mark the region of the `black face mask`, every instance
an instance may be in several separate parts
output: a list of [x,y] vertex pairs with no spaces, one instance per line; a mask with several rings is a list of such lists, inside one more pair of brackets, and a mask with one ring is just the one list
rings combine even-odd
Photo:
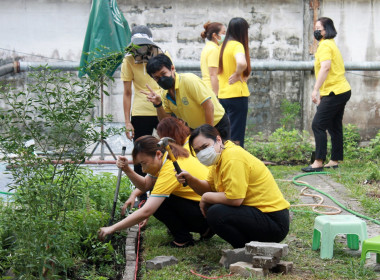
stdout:
[[314,38],[318,41],[320,41],[323,37],[321,34],[321,30],[315,30],[314,33]]
[[172,88],[175,82],[174,78],[170,76],[163,76],[159,78],[157,82],[160,87],[166,90]]

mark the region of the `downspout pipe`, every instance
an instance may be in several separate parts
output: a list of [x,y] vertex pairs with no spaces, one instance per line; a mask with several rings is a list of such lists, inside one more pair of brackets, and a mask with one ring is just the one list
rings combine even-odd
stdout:
[[[251,63],[252,71],[312,71],[314,66],[314,61],[266,61],[252,60]],[[24,72],[31,71],[36,67],[47,65],[53,69],[58,69],[66,71],[77,71],[79,66],[79,62],[26,62],[20,61],[15,69],[19,72]],[[380,71],[380,61],[364,61],[356,62],[352,61],[345,63],[345,69],[348,71]],[[200,63],[197,61],[176,61],[175,65],[176,71],[200,71]],[[7,66],[9,70],[10,66]],[[12,69],[13,71],[13,64]]]

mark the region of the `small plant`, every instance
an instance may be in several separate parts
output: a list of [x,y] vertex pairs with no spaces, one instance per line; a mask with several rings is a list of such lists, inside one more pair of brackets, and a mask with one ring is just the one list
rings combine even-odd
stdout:
[[301,106],[299,102],[291,102],[286,99],[283,99],[281,103],[280,108],[282,115],[281,120],[280,118],[280,123],[284,129],[288,130],[295,129],[295,119],[299,117]]
[[344,152],[345,158],[349,158],[352,159],[357,158],[360,154],[359,141],[360,143],[361,138],[359,132],[359,130],[357,126],[352,124],[346,124],[348,125],[344,125],[343,132],[343,138]]

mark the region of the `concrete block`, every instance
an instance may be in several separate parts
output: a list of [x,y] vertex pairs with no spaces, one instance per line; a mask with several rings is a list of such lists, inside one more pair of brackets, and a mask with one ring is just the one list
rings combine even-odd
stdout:
[[138,234],[138,232],[134,231],[129,231],[127,237],[128,238],[132,238],[136,239]]
[[272,272],[277,273],[288,274],[292,272],[293,268],[293,262],[281,261],[276,266],[271,269]]
[[137,256],[134,250],[130,251],[126,251],[126,261],[135,261]]
[[252,261],[252,266],[258,268],[269,269],[275,267],[280,261],[279,259],[274,257],[260,256],[253,256]]
[[228,269],[232,263],[241,262],[246,262],[251,263],[252,261],[252,255],[248,254],[246,254],[245,248],[241,248],[237,249],[230,249],[222,250],[222,256],[219,262],[223,266]]
[[251,278],[262,277],[266,275],[266,274],[262,268],[255,268],[251,266],[253,265],[247,262],[238,262],[230,265],[230,272],[233,273],[238,274],[244,277],[253,277]]
[[149,269],[153,269],[158,270],[170,265],[173,265],[178,263],[178,260],[173,256],[158,256],[153,259],[146,262],[146,268]]
[[135,247],[136,246],[135,243],[136,245],[136,240],[135,238],[131,238],[127,237],[126,240],[126,246],[131,246]]
[[275,257],[279,259],[284,256],[288,254],[288,244],[273,243],[259,242],[253,241],[251,242],[246,244],[245,248],[246,252],[246,253],[251,254],[257,256],[262,256]]
[[130,265],[126,266],[123,273],[123,277],[122,280],[130,280],[135,278],[135,267],[134,265],[132,266],[133,265],[129,266]]
[[129,232],[138,232],[139,230],[139,229],[138,225],[134,225],[136,226],[133,226],[129,228],[128,229]]

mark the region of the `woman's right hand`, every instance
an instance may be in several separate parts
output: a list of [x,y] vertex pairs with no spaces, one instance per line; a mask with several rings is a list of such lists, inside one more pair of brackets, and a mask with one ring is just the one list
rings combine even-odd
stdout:
[[191,177],[190,173],[186,172],[188,171],[182,170],[183,171],[179,174],[176,173],[175,175],[177,179],[178,182],[182,184],[187,183],[187,179]]
[[128,170],[129,166],[128,164],[128,160],[127,157],[123,156],[119,156],[119,158],[118,158],[116,163],[117,167],[124,171]]
[[320,101],[320,97],[317,90],[313,90],[312,95],[312,102],[316,104],[317,105],[319,105]]
[[134,136],[134,129],[133,125],[129,122],[128,123],[127,122],[125,126],[126,128],[126,137],[130,140],[132,140]]

